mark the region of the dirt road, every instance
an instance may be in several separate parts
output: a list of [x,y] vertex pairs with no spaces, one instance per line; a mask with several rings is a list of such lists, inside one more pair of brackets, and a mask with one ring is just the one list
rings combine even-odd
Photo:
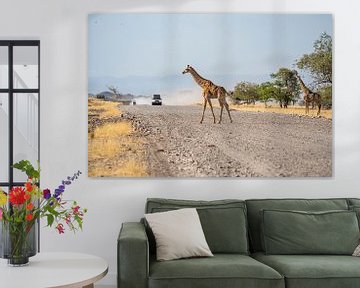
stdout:
[[[206,111],[204,123],[199,125],[202,111],[202,106],[160,106],[138,105],[136,106],[121,106],[123,116],[131,121],[138,132],[142,134],[146,142],[149,171],[150,176],[155,177],[171,176],[190,177],[234,176],[243,177],[301,177],[305,176],[316,177],[323,176],[330,177],[332,173],[332,121],[324,118],[314,118],[303,116],[269,113],[238,111],[231,111],[234,122],[230,124],[225,110],[222,124],[213,124],[210,110]],[[219,109],[214,108],[215,114],[218,120],[219,114]]]

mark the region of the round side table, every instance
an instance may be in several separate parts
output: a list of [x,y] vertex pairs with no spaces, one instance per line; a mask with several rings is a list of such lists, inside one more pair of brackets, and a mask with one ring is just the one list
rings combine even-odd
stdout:
[[93,284],[105,276],[108,271],[108,265],[106,261],[99,257],[85,254],[64,252],[64,253],[56,252],[58,253],[39,253],[35,256],[30,258],[29,265],[21,267],[9,267],[5,259],[0,259],[0,287],[13,288],[89,288],[94,288]]

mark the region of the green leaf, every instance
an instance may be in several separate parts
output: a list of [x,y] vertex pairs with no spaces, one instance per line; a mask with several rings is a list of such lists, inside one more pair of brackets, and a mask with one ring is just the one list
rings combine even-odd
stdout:
[[47,222],[48,226],[50,226],[51,227],[54,221],[54,216],[50,214],[47,215],[47,220],[48,224]]
[[22,160],[18,162],[14,164],[13,163],[13,167],[25,173],[30,178],[34,179],[39,180],[40,176],[40,168],[36,169],[33,166],[28,160]]
[[60,213],[56,211],[53,207],[49,205],[49,207],[48,205],[45,209],[51,214],[56,217],[57,217],[61,214]]

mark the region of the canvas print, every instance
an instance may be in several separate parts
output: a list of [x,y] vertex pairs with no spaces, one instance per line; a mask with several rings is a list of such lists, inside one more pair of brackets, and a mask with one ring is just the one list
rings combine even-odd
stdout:
[[96,177],[332,177],[332,57],[333,25],[332,14],[290,14],[194,13],[112,13],[88,15],[88,176]]

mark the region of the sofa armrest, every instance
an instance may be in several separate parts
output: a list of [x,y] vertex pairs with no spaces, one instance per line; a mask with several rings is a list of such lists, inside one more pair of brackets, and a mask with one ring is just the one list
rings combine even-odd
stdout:
[[118,284],[118,288],[146,288],[148,285],[149,263],[149,247],[148,240],[144,225],[140,223],[133,222],[131,223],[123,223],[119,234],[117,246],[118,257],[117,262]]

